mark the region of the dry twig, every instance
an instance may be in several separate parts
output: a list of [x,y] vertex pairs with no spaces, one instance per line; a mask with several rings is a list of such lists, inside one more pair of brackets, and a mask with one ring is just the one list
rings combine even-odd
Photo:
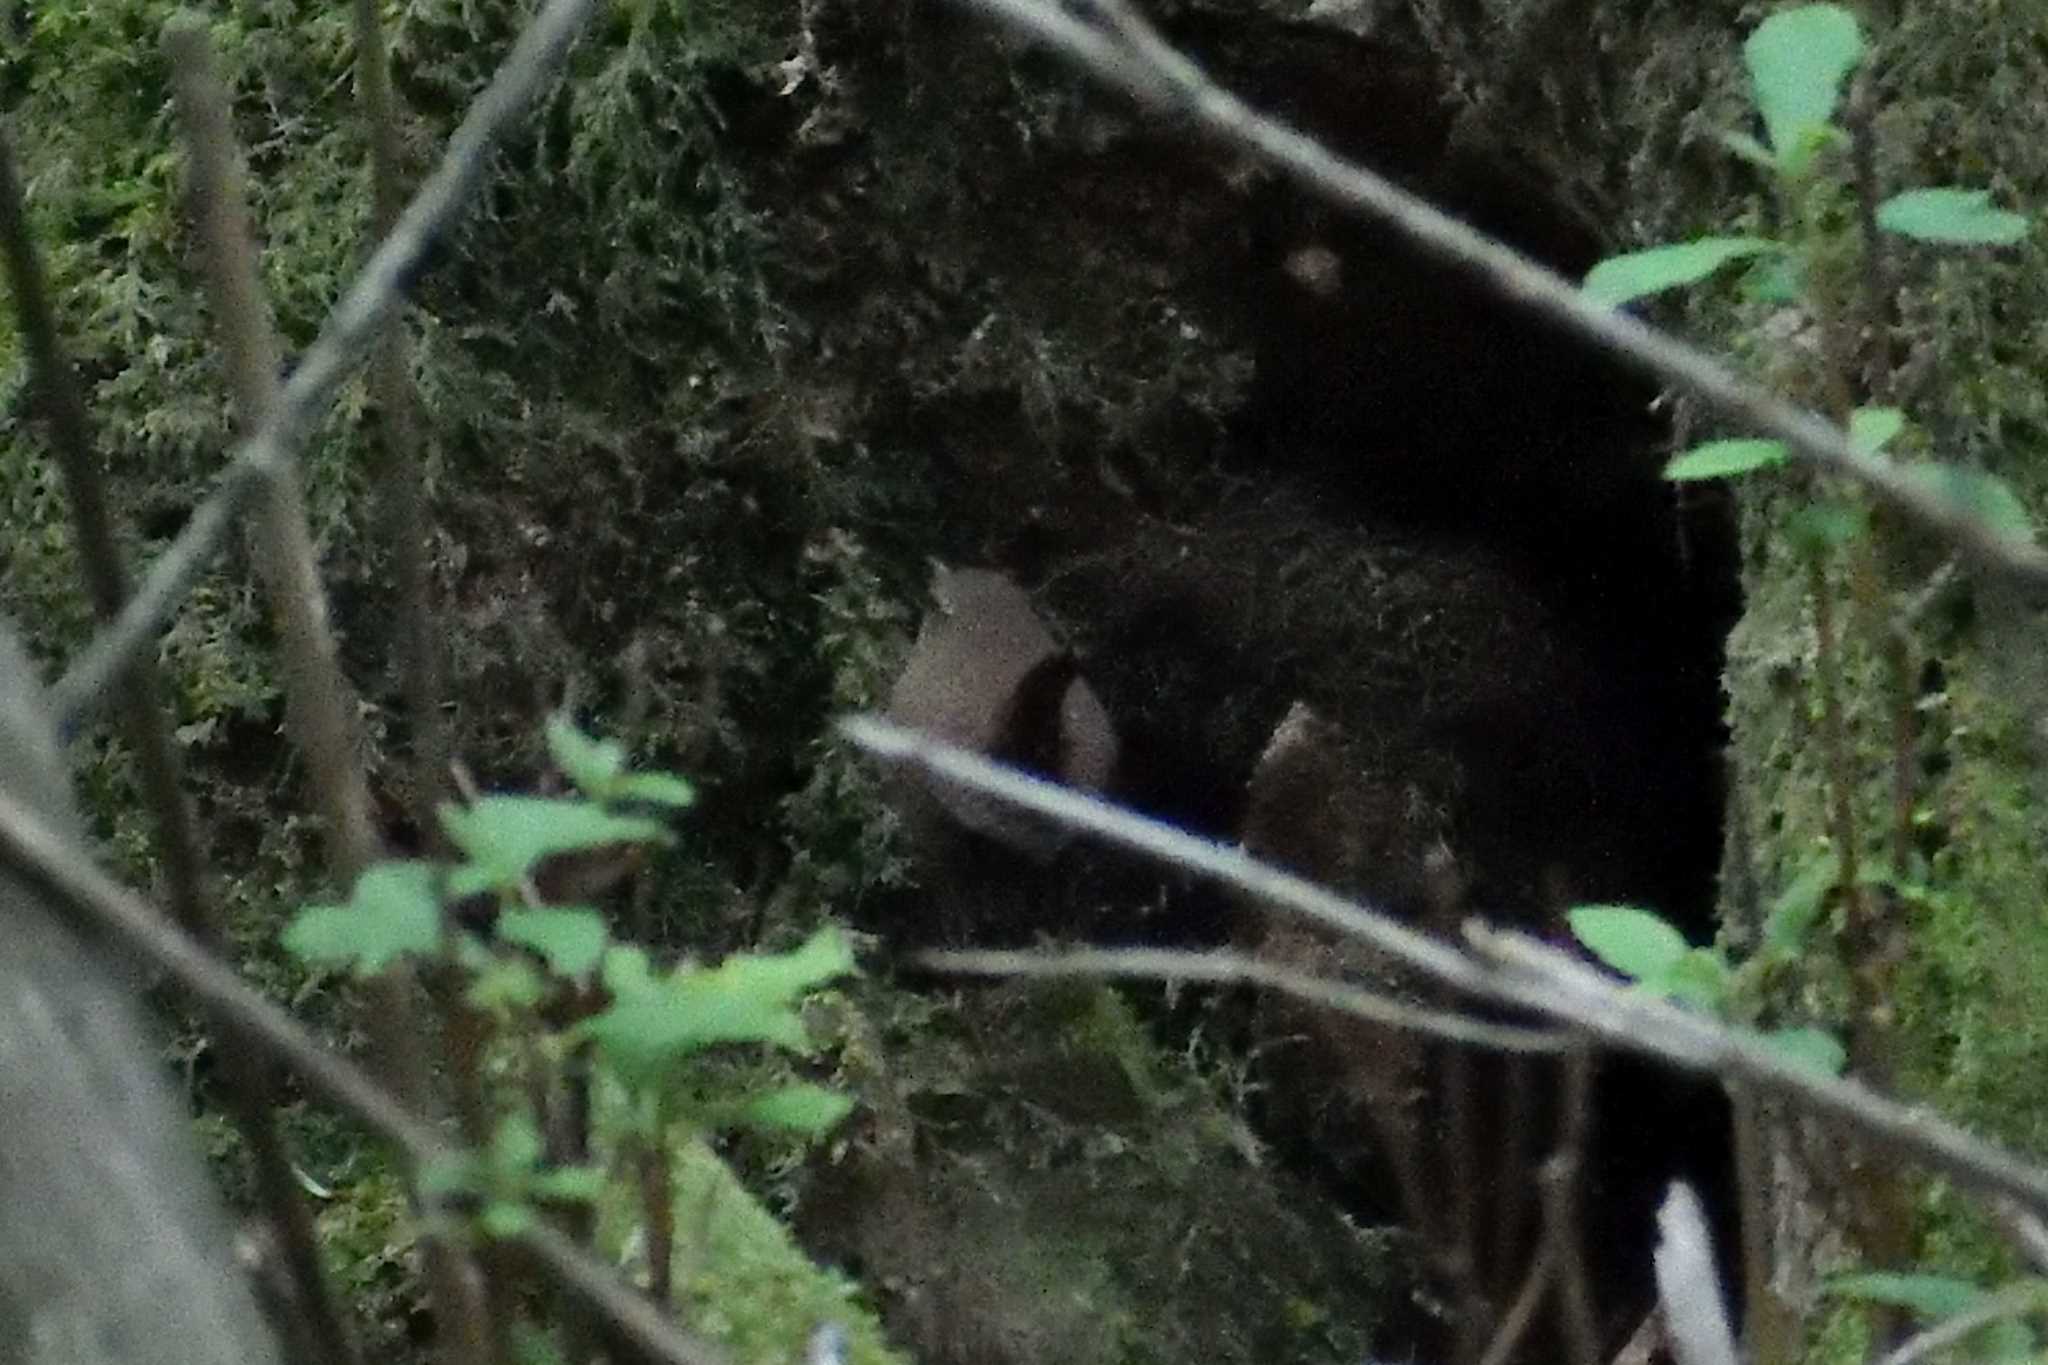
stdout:
[[[355,693],[341,672],[306,514],[296,459],[287,447],[264,471],[255,511],[254,556],[281,639],[287,728],[307,761],[316,798],[324,809],[328,871],[343,887],[351,884],[378,856],[379,842],[372,828]],[[180,21],[167,29],[164,41],[190,155],[192,209],[199,227],[211,298],[241,422],[246,429],[268,422],[277,407],[278,346],[267,300],[261,290],[240,162],[233,142],[228,96],[202,28]],[[449,1365],[485,1365],[502,1355],[493,1336],[504,1320],[487,1309],[482,1281],[466,1249],[446,1236],[430,1235],[424,1242],[426,1276],[437,1319],[437,1348]],[[414,980],[408,967],[394,966],[368,983],[364,1018],[386,1080],[407,1107],[418,1113],[430,1105],[431,1071],[413,1001]]]
[[1335,979],[1303,972],[1230,951],[1191,951],[1148,949],[1083,949],[1046,952],[986,950],[931,950],[916,956],[919,966],[970,975],[1013,976],[1097,976],[1261,986],[1376,1023],[1403,1028],[1457,1042],[1517,1053],[1556,1053],[1567,1045],[1557,1032],[1489,1023],[1469,1016],[1409,1004]]
[[[151,906],[101,871],[70,841],[8,792],[0,792],[0,861],[64,901],[130,955],[169,973],[218,1019],[264,1053],[291,1069],[314,1094],[352,1115],[399,1148],[415,1166],[455,1155],[436,1129],[390,1095],[357,1066],[324,1048],[296,1020],[168,922]],[[618,1326],[647,1359],[677,1365],[722,1365],[723,1355],[712,1345],[686,1334],[620,1281],[616,1274],[543,1224],[520,1234],[519,1242],[590,1308]]]
[[85,713],[104,699],[129,658],[149,645],[219,547],[229,527],[275,465],[293,452],[367,349],[437,240],[444,234],[480,182],[493,144],[508,123],[525,109],[559,67],[597,0],[549,0],[468,112],[438,165],[332,311],[313,345],[303,355],[263,423],[238,444],[228,470],[152,568],[145,583],[112,624],[71,665],[52,693],[61,731],[71,732]]
[[[117,616],[129,592],[129,584],[78,379],[61,345],[41,263],[28,231],[24,201],[10,146],[0,138],[0,244],[4,246],[15,305],[33,362],[95,610],[103,622]],[[295,1334],[295,1356],[347,1365],[355,1359],[351,1337],[328,1289],[318,1253],[311,1215],[294,1176],[271,1108],[269,1081],[258,1058],[229,1036],[222,1043],[224,1098],[231,1118],[248,1148],[262,1206],[271,1222],[286,1274],[292,1282],[295,1316],[284,1327]],[[152,651],[134,654],[121,683],[119,713],[156,826],[156,840],[172,911],[185,930],[217,952],[222,942],[197,829],[182,789],[181,767],[162,704],[162,680]]]
[[1959,1344],[1973,1333],[1998,1322],[2041,1311],[2043,1304],[2043,1292],[2038,1282],[2011,1286],[1988,1295],[1972,1307],[1956,1314],[1913,1336],[1878,1361],[1878,1365],[1914,1365],[1938,1352]]
[[1470,922],[1465,930],[1471,953],[1417,933],[1370,906],[1352,902],[1235,850],[1024,774],[869,715],[841,720],[840,731],[857,746],[889,762],[915,764],[946,780],[1004,800],[1172,866],[1219,881],[1278,911],[1300,915],[1352,935],[1450,987],[1578,1028],[1599,1042],[1770,1095],[1987,1196],[2007,1195],[2025,1211],[2048,1217],[2048,1171],[1962,1129],[1931,1111],[1894,1102],[1853,1081],[1823,1075],[1785,1057],[1757,1036],[1625,989],[1610,976],[1531,937]]
[[1109,27],[1092,26],[1056,0],[961,0],[1055,50],[1092,76],[1235,150],[1249,152],[1331,203],[1390,225],[1431,256],[1471,275],[1509,304],[1527,309],[1638,369],[1688,392],[1741,427],[1783,441],[1798,458],[1826,472],[1849,478],[1917,523],[1939,534],[1985,568],[2033,587],[2048,588],[2048,551],[2001,531],[1964,506],[1915,479],[1908,469],[1852,448],[1842,428],[1753,384],[1709,355],[1650,327],[1627,313],[1592,304],[1573,284],[1359,165],[1333,155],[1314,140],[1257,112],[1209,78],[1120,2],[1093,0]]

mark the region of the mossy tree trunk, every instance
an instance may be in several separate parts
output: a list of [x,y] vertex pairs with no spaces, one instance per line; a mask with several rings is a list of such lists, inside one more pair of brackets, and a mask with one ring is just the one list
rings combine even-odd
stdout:
[[[1761,913],[1815,859],[1850,852],[1869,886],[1836,890],[1830,935],[1754,1007],[1789,1022],[1821,1021],[1849,1040],[1856,1070],[2029,1154],[2048,1155],[2047,922],[2040,915],[2044,745],[2048,745],[2048,640],[2039,603],[1948,560],[1946,548],[1876,516],[1860,543],[1814,560],[1794,548],[1793,521],[1817,500],[1858,498],[1796,475],[1765,475],[1738,493],[1745,611],[1729,642],[1726,672],[1732,789],[1722,883],[1723,933],[1738,949],[1753,942]],[[1720,130],[1751,131],[1739,48],[1755,16],[1737,5],[1413,1],[1406,9],[1432,46],[1470,79],[1475,127],[1514,130],[1584,209],[1605,219],[1614,251],[1716,231],[1773,231],[1779,223],[1766,183],[1716,144]],[[1884,268],[1890,315],[1854,338],[1848,398],[1897,402],[1914,425],[1899,458],[1936,459],[2004,478],[2037,518],[2048,496],[2048,277],[2038,237],[1996,254],[1894,246]],[[2034,216],[2048,200],[2048,67],[2035,9],[1937,1],[1854,6],[1870,40],[1862,85],[1879,192],[1949,184],[1992,190],[2000,204]],[[1765,1203],[1776,1287],[1825,1343],[1848,1349],[1864,1327],[1807,1314],[1819,1273],[1853,1264],[1994,1278],[2013,1266],[1983,1211],[1940,1184],[1892,1190],[1890,1220],[1850,1214],[1873,1190],[1869,1153],[1817,1163],[1826,1145],[1788,1129],[1776,1132]],[[1771,339],[1772,309],[1720,291],[1662,319],[1782,384],[1797,344]],[[1695,412],[1684,419],[1693,439],[1744,435]]]

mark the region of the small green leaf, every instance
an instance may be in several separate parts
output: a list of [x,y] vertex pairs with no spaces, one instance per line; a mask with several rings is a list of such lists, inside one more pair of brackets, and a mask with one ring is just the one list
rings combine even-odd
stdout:
[[556,1201],[588,1204],[596,1202],[603,1192],[606,1183],[603,1171],[593,1166],[566,1166],[540,1173],[531,1182],[531,1191],[535,1197]]
[[694,788],[686,780],[667,772],[648,772],[622,775],[611,787],[610,798],[615,801],[635,801],[681,809],[694,805],[696,798]]
[[822,1136],[840,1123],[853,1108],[853,1101],[847,1096],[826,1088],[809,1084],[793,1084],[746,1101],[738,1111],[737,1118],[747,1126],[758,1129],[793,1131],[813,1138]]
[[1725,1003],[1730,985],[1730,969],[1718,950],[1711,948],[1689,948],[1670,968],[1654,977],[1646,977],[1641,983],[1645,991],[1710,1012],[1718,1012]]
[[1907,466],[1904,471],[1908,476],[1951,505],[1954,510],[1977,520],[1999,534],[2027,541],[2034,539],[2031,520],[2023,503],[2004,480],[1985,472],[1951,464],[1930,462]]
[[550,755],[556,765],[584,795],[600,802],[609,798],[611,785],[624,769],[626,758],[624,747],[615,741],[601,740],[582,731],[565,712],[556,712],[546,723],[545,736]]
[[443,805],[438,813],[451,842],[470,860],[452,873],[448,893],[456,898],[487,891],[503,895],[515,891],[536,865],[551,855],[626,843],[659,843],[671,837],[663,825],[647,818],[612,814],[586,800],[489,795],[468,806]]
[[493,1200],[486,1204],[479,1216],[478,1225],[488,1237],[500,1240],[516,1238],[530,1231],[536,1225],[536,1214],[532,1208],[523,1203],[506,1200]]
[[1574,908],[1567,915],[1569,926],[1579,941],[1604,963],[1634,980],[1661,979],[1671,972],[1690,949],[1683,935],[1667,921],[1651,912],[1628,906],[1593,905]]
[[[679,1059],[710,1045],[724,1043],[762,1043],[805,1054],[812,1044],[794,1005],[801,996],[855,969],[850,947],[838,931],[827,926],[794,951],[782,954],[735,954],[715,968],[681,966],[664,978],[636,979],[627,991],[615,991],[612,1006],[579,1026],[583,1035],[592,1038],[632,1085],[654,1082]],[[636,977],[639,970],[607,954],[606,979]]]
[[596,802],[638,801],[678,809],[694,804],[695,791],[686,780],[666,772],[627,773],[625,749],[617,741],[601,740],[582,732],[564,713],[556,713],[547,723],[546,738],[552,759],[583,795]]
[[1755,98],[1779,166],[1789,174],[1802,174],[1834,112],[1844,77],[1859,63],[1864,46],[1856,20],[1848,10],[1834,4],[1816,4],[1783,11],[1763,21],[1745,44],[1745,58],[1752,80]]
[[1904,1307],[1923,1319],[1937,1320],[1953,1316],[1974,1306],[1985,1292],[1970,1281],[1938,1275],[1872,1272],[1839,1276],[1827,1281],[1826,1291],[1839,1297]]
[[1803,950],[1809,935],[1839,877],[1839,860],[1833,852],[1826,852],[1809,859],[1779,895],[1767,917],[1763,932],[1764,943],[1767,948],[1795,957]]
[[1788,1061],[1823,1075],[1838,1076],[1846,1064],[1846,1051],[1832,1035],[1810,1026],[1775,1030],[1762,1035],[1764,1042]]
[[1704,238],[1704,239],[1642,250],[1604,259],[1590,270],[1581,289],[1588,301],[1600,306],[1612,307],[1706,278],[1731,261],[1768,252],[1783,252],[1783,244],[1768,239],[1749,237]]
[[1695,447],[1674,457],[1664,468],[1664,478],[1673,481],[1690,481],[1723,478],[1781,464],[1787,459],[1787,450],[1783,443],[1775,440],[1746,438],[1713,441]]
[[488,1158],[493,1173],[501,1177],[518,1178],[530,1171],[539,1160],[544,1150],[544,1142],[537,1126],[531,1116],[521,1111],[505,1115],[499,1122],[492,1136]]
[[579,1025],[579,1034],[592,1040],[629,1086],[657,1084],[675,1064],[701,1049],[720,1043],[770,1044],[801,1053],[810,1050],[810,1040],[796,1011],[774,1001],[718,988],[699,976],[629,999],[619,1000]]
[[2011,245],[2023,239],[2031,226],[2024,216],[1990,207],[1989,191],[1950,188],[1925,188],[1903,192],[1885,201],[1877,209],[1878,225],[1888,231],[1927,242],[1951,245]]
[[1957,1358],[1991,1363],[2035,1358],[2039,1343],[2023,1316],[2039,1313],[2048,1301],[2048,1282],[2036,1277],[2023,1277],[2001,1285],[1993,1294],[1968,1281],[1946,1276],[1890,1273],[1870,1273],[1838,1277],[1827,1284],[1828,1291],[1844,1298],[1893,1304],[1909,1309],[1924,1323],[1936,1324],[1964,1313],[1998,1309],[2002,1312],[1962,1340]]
[[537,1007],[547,994],[546,984],[530,962],[517,957],[499,956],[474,971],[463,997],[473,1007],[494,1013],[520,1011]]
[[600,978],[607,991],[617,999],[628,999],[659,989],[662,980],[653,974],[649,958],[644,949],[634,945],[615,944],[604,953],[600,971]]
[[1867,531],[1869,515],[1865,505],[1837,499],[1816,498],[1793,512],[1786,521],[1786,534],[1791,543],[1806,554],[1821,554],[1861,537]]
[[373,977],[406,953],[424,956],[436,952],[440,946],[441,920],[434,865],[425,862],[406,861],[379,863],[360,875],[348,905],[315,905],[298,912],[282,937],[285,948],[303,962],[342,966],[359,977]]
[[483,1185],[481,1170],[475,1157],[467,1151],[436,1156],[421,1165],[418,1180],[421,1194],[431,1199],[441,1199],[480,1192]]
[[1848,430],[1848,443],[1860,453],[1868,455],[1877,453],[1903,430],[1905,419],[1901,409],[1886,407],[1877,408],[1858,407],[1851,414]]
[[1778,167],[1776,159],[1768,148],[1748,134],[1724,131],[1717,135],[1723,146],[1742,159],[1767,170],[1777,171]]
[[597,966],[610,939],[603,917],[593,910],[570,908],[521,908],[504,911],[497,919],[496,934],[501,940],[528,948],[540,954],[552,972],[562,977],[581,978]]
[[1806,268],[1804,259],[1796,253],[1789,252],[1754,261],[1741,280],[1741,291],[1747,299],[1778,306],[1792,305],[1801,301],[1804,293]]

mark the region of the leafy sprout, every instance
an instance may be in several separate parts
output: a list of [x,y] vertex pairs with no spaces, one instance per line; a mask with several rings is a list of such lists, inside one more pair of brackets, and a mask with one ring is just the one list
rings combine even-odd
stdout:
[[[1833,121],[1847,79],[1866,54],[1855,15],[1838,4],[1814,4],[1781,11],[1760,23],[1743,47],[1753,97],[1767,140],[1732,131],[1722,136],[1725,146],[1775,177],[1788,201],[1796,204],[1821,167],[1820,153],[1849,139]],[[1708,236],[1617,255],[1595,264],[1582,284],[1585,299],[1600,306],[1617,307],[1678,288],[1702,283],[1735,262],[1750,260],[1751,296],[1786,305],[1802,304],[1812,258],[1826,249],[1818,229],[1810,227],[1801,241],[1754,236]],[[1877,207],[1879,229],[1931,244],[1955,247],[2012,245],[2023,238],[2031,225],[2023,216],[1993,207],[1985,190],[1930,186],[1896,194]],[[1965,512],[2010,535],[2030,536],[2030,525],[2011,489],[1989,474],[1922,465],[1924,479]],[[1679,454],[1666,465],[1665,476],[1673,481],[1718,480],[1785,464],[1789,452],[1780,441],[1736,438],[1708,442]],[[1905,427],[1905,415],[1894,408],[1859,409],[1852,417],[1846,437],[1863,454],[1876,455]]]

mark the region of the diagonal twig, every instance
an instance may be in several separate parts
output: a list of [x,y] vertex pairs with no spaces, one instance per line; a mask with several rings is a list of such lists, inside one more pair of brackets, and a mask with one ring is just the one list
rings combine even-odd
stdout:
[[[441,636],[436,632],[431,549],[432,523],[425,466],[422,406],[412,378],[412,348],[409,334],[396,310],[382,326],[371,360],[367,386],[377,411],[381,449],[376,481],[381,497],[381,532],[389,548],[397,576],[399,653],[412,740],[413,789],[409,809],[416,825],[433,837],[435,809],[447,791],[452,742],[440,699],[445,671]],[[369,240],[380,241],[392,231],[404,209],[398,103],[393,87],[379,0],[354,0],[352,11],[359,101],[369,143],[373,202]]]
[[548,0],[454,133],[441,161],[331,312],[314,343],[306,350],[263,424],[237,445],[229,468],[152,567],[145,582],[117,619],[73,662],[51,693],[61,731],[68,733],[108,694],[128,658],[149,646],[218,549],[228,529],[275,465],[296,447],[372,344],[378,329],[418,273],[430,249],[444,235],[483,177],[492,144],[559,68],[598,0]]
[[1916,1334],[1879,1360],[1877,1365],[1912,1365],[1961,1342],[1974,1332],[1996,1323],[2042,1311],[2044,1296],[2042,1286],[2036,1281],[2012,1285],[1987,1295],[1972,1306]]
[[1372,172],[1329,152],[1313,139],[1259,113],[1213,81],[1118,0],[1092,0],[1108,29],[1085,22],[1056,0],[960,0],[1050,47],[1099,80],[1235,149],[1249,151],[1333,204],[1389,224],[1434,258],[1470,274],[1511,305],[1529,310],[1635,368],[1688,392],[1736,424],[1783,441],[1796,457],[1824,471],[1851,479],[1916,523],[1940,535],[1983,567],[2033,587],[2048,588],[2048,551],[2000,530],[1961,503],[1922,482],[1908,469],[1854,449],[1840,427],[1749,382],[1707,353],[1668,336],[1626,313],[1590,303],[1572,283]]
[[[63,350],[44,272],[29,233],[23,195],[10,145],[0,137],[0,246],[4,246],[14,303],[35,369],[38,390],[63,478],[94,608],[103,621],[116,615],[129,592],[128,578],[78,378]],[[224,1098],[231,1118],[248,1149],[262,1206],[272,1226],[298,1310],[286,1327],[295,1332],[294,1354],[330,1365],[353,1365],[355,1351],[321,1267],[310,1210],[292,1172],[270,1099],[269,1077],[261,1060],[230,1035],[222,1039]],[[181,767],[162,704],[162,680],[152,651],[133,655],[120,690],[120,715],[153,819],[171,910],[185,930],[218,952],[223,939],[210,892],[200,837],[182,789]]]
[[[315,798],[323,809],[328,872],[344,887],[354,882],[379,853],[371,818],[356,695],[341,670],[305,509],[298,464],[289,445],[267,469],[259,486],[252,535],[255,563],[280,635],[287,730],[307,762]],[[203,28],[186,19],[167,26],[163,44],[173,72],[173,92],[189,153],[191,207],[201,241],[208,291],[240,422],[245,428],[262,425],[277,408],[278,344],[268,301],[260,284],[243,171],[231,128],[229,97]],[[446,1365],[488,1365],[503,1354],[493,1336],[505,1320],[485,1305],[484,1284],[466,1247],[443,1233],[431,1230],[423,1240],[424,1269],[437,1327],[436,1350]],[[413,1001],[414,983],[409,966],[399,963],[367,982],[365,1020],[384,1078],[408,1109],[426,1111],[432,1094],[431,1071]]]
[[[88,918],[125,953],[162,969],[252,1046],[289,1068],[308,1088],[398,1146],[415,1166],[456,1155],[437,1129],[394,1098],[356,1065],[321,1045],[298,1021],[170,923],[156,909],[99,869],[81,850],[10,793],[0,791],[0,860]],[[681,1330],[618,1280],[617,1274],[542,1223],[520,1234],[519,1241],[593,1309],[617,1324],[649,1360],[675,1365],[723,1365],[723,1352]]]
[[1262,986],[1296,998],[1385,1025],[1412,1030],[1452,1041],[1516,1053],[1556,1053],[1568,1044],[1554,1031],[1494,1024],[1465,1015],[1413,1005],[1328,977],[1302,972],[1230,951],[1189,951],[1129,948],[1048,951],[934,950],[917,954],[916,963],[934,970],[972,975],[1021,976],[1102,976]]
[[1928,1109],[1899,1104],[1853,1081],[1822,1075],[1772,1049],[1762,1038],[1637,993],[1579,959],[1530,937],[1469,921],[1465,929],[1470,953],[1418,933],[1363,903],[1346,899],[1225,846],[989,761],[974,753],[872,716],[852,716],[838,722],[843,736],[880,759],[911,766],[1239,890],[1273,910],[1298,915],[1350,934],[1450,987],[1579,1028],[1601,1043],[1769,1094],[1988,1196],[2008,1195],[2026,1211],[2048,1217],[2048,1171],[1968,1132]]

